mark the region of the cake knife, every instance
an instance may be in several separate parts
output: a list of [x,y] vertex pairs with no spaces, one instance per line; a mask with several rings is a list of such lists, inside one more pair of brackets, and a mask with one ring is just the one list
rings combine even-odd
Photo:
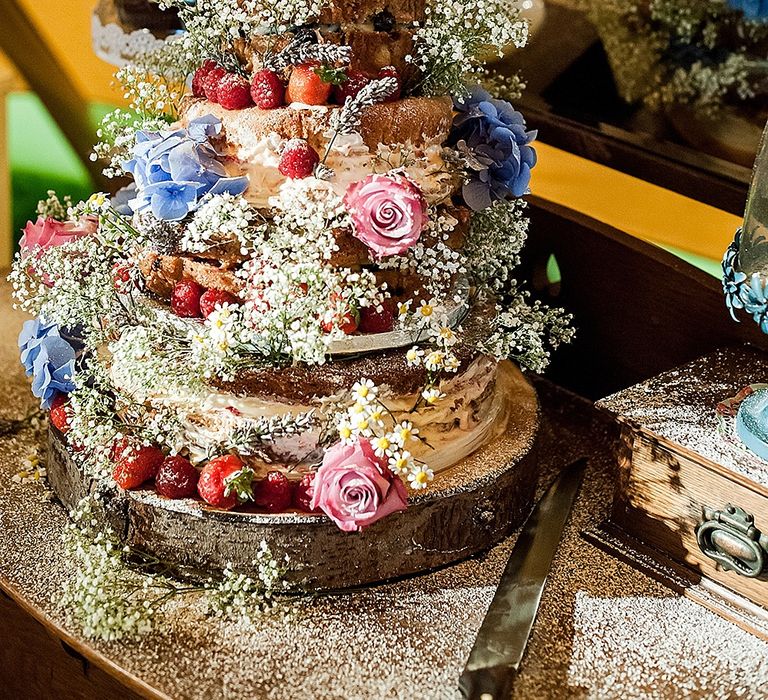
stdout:
[[582,458],[567,467],[549,488],[526,520],[503,573],[497,590],[482,624],[459,682],[459,689],[467,700],[509,700],[515,675],[519,669],[539,606],[546,579],[564,527],[583,477],[586,460]]

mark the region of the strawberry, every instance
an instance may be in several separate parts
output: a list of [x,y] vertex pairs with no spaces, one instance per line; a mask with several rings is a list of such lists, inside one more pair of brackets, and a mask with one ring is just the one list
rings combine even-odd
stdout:
[[240,299],[232,294],[223,290],[213,289],[207,289],[201,296],[199,302],[200,310],[203,317],[206,318],[219,306],[226,304],[231,304],[240,305]]
[[308,105],[323,105],[327,103],[332,87],[332,83],[323,79],[323,67],[315,63],[306,63],[294,67],[291,73],[285,98],[287,103],[300,103]]
[[195,72],[192,79],[192,92],[195,97],[205,97],[205,80],[212,69],[218,67],[217,63],[211,59],[207,59],[203,63]]
[[232,73],[228,73],[219,80],[216,95],[218,103],[227,110],[240,110],[250,106],[253,104],[251,96],[250,85],[246,79],[239,75]]
[[185,318],[201,318],[200,300],[203,293],[203,287],[193,280],[180,280],[173,288],[171,300],[171,309],[177,316]]
[[360,319],[360,314],[356,308],[337,293],[333,293],[330,300],[331,304],[331,308],[323,315],[321,322],[321,327],[324,332],[329,333],[336,327],[344,333],[348,335],[356,332]]
[[138,487],[155,476],[164,458],[163,452],[157,447],[142,446],[122,455],[115,464],[113,470],[113,478],[118,485],[124,489],[130,489]]
[[155,480],[156,491],[161,495],[174,499],[190,497],[196,493],[199,476],[197,469],[186,459],[180,456],[174,456],[165,458],[158,470]]
[[129,439],[125,437],[123,437],[114,441],[111,447],[109,457],[112,462],[116,462],[133,449],[133,447]]
[[367,85],[371,82],[371,76],[361,71],[349,70],[346,74],[346,79],[339,84],[333,86],[333,97],[335,102],[340,105],[344,104],[347,97],[353,98]]
[[253,76],[251,82],[251,96],[255,105],[261,109],[267,110],[274,109],[283,105],[285,98],[285,86],[277,73],[268,69],[263,69],[256,72]]
[[221,509],[228,510],[247,500],[252,500],[253,496],[252,489],[253,471],[242,462],[236,455],[223,455],[209,461],[200,474],[197,486],[198,493],[203,500],[213,506]]
[[315,476],[315,472],[309,472],[303,475],[303,476],[294,489],[293,504],[296,508],[304,512],[317,512],[318,509],[312,510],[310,506],[313,494],[313,485]]
[[293,489],[291,483],[283,473],[276,471],[270,471],[265,478],[258,483],[255,491],[254,500],[257,505],[272,513],[285,511],[291,504],[293,497]]
[[320,159],[318,154],[304,139],[291,139],[286,145],[282,153],[278,166],[278,171],[286,177],[293,179],[301,179],[310,176],[313,172]]
[[220,80],[227,74],[226,70],[220,66],[216,65],[210,69],[206,75],[201,79],[201,83],[204,94],[207,99],[212,102],[217,102],[217,93]]
[[388,97],[384,99],[384,102],[392,102],[400,99],[402,91],[402,82],[401,77],[397,69],[392,66],[387,66],[380,69],[378,76],[379,79],[389,77],[395,78],[397,82],[397,86],[394,92],[391,93]]
[[71,409],[69,409],[69,399],[67,394],[61,393],[57,393],[51,402],[49,414],[50,421],[62,434],[66,434],[70,429],[70,423]]
[[377,311],[376,307],[365,307],[360,310],[360,319],[359,330],[364,333],[383,333],[391,331],[394,326],[394,314],[392,308],[392,304],[384,302],[381,311]]

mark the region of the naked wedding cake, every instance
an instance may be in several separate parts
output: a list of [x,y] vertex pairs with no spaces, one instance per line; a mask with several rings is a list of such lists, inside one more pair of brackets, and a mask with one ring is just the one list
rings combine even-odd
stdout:
[[[21,360],[52,426],[49,477],[67,506],[96,488],[108,493],[114,517],[134,518],[125,530],[145,547],[202,569],[252,555],[248,530],[288,551],[300,568],[311,559],[317,570],[360,566],[363,558],[396,559],[350,581],[387,577],[465,556],[501,537],[516,520],[501,504],[515,502],[514,482],[500,482],[509,456],[499,447],[522,412],[535,413],[535,398],[512,361],[538,372],[547,364],[550,349],[571,336],[566,315],[532,302],[513,277],[527,228],[523,201],[536,160],[532,132],[510,102],[522,83],[483,71],[480,57],[526,41],[526,25],[504,0],[430,3],[426,0],[290,0],[273,6],[257,1],[165,0],[160,6],[177,10],[186,32],[117,73],[131,104],[106,118],[94,156],[106,160],[106,173],[133,179],[113,197],[101,193],[78,205],[50,194],[26,229],[11,277],[19,305],[37,317],[25,323],[19,341]],[[438,509],[454,504],[432,555],[412,554],[414,565],[402,562],[430,521],[414,518],[419,507]],[[476,510],[480,488],[489,530],[455,519]],[[532,449],[530,430],[513,462]],[[529,468],[523,489],[529,495],[534,479]],[[459,471],[471,462],[476,472],[464,478]]]

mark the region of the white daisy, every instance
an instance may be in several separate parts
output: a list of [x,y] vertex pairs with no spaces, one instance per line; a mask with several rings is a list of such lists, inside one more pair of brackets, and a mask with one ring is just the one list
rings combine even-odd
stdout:
[[408,474],[409,485],[416,490],[421,490],[427,488],[428,483],[434,479],[434,472],[425,464],[421,463],[419,464],[414,464]]

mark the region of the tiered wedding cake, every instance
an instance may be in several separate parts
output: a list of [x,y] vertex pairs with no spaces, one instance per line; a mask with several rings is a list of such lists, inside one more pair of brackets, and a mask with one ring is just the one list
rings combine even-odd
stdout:
[[[54,195],[41,205],[37,222],[28,224],[12,277],[22,306],[39,316],[26,324],[19,340],[23,362],[54,426],[52,481],[63,500],[73,502],[96,483],[140,517],[145,547],[168,548],[167,515],[195,519],[219,510],[189,548],[172,546],[174,556],[201,567],[220,564],[227,546],[199,540],[231,539],[247,550],[246,528],[293,528],[294,540],[311,537],[303,527],[357,531],[408,507],[409,500],[481,450],[494,446],[523,408],[515,405],[523,380],[507,357],[539,371],[549,358],[547,348],[569,337],[564,316],[528,302],[511,275],[527,230],[522,201],[536,157],[523,118],[511,105],[468,82],[484,80],[489,89],[514,91],[517,81],[502,81],[477,68],[489,49],[525,43],[525,26],[502,0],[431,5],[425,0],[294,0],[272,7],[257,0],[178,2],[187,33],[118,74],[135,111],[119,111],[105,121],[96,151],[114,174],[130,174],[134,182],[111,199],[103,195],[66,208]],[[376,525],[378,556],[402,544],[416,526],[401,514]],[[486,509],[509,497],[492,489],[506,459],[495,450],[483,484]],[[441,563],[473,551],[443,533]],[[507,521],[481,538],[485,547],[509,528]],[[355,580],[414,570],[401,564]],[[323,560],[316,548],[298,555]],[[187,519],[174,538],[190,531]],[[201,545],[206,558],[188,553]]]

